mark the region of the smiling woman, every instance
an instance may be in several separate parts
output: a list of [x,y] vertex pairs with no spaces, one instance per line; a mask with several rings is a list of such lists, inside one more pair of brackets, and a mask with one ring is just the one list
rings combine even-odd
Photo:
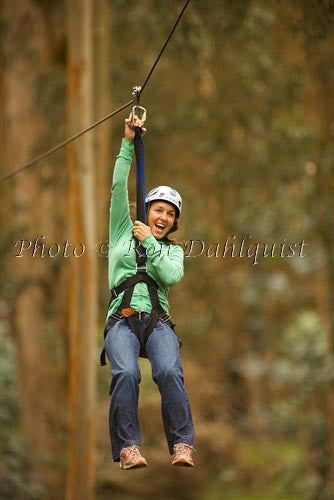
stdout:
[[150,204],[148,215],[148,224],[153,234],[157,239],[161,239],[168,235],[173,227],[176,216],[176,211],[171,204],[167,202],[163,202],[155,201]]
[[[179,282],[183,276],[184,251],[180,245],[168,239],[168,235],[177,229],[177,221],[182,211],[182,199],[178,192],[168,186],[159,186],[148,193],[145,199],[145,206],[147,214],[147,225],[137,220],[133,223],[130,217],[127,184],[134,148],[133,140],[135,135],[134,127],[142,127],[142,123],[136,118],[133,123],[125,119],[125,135],[115,166],[113,177],[109,232],[109,285],[111,293],[105,330],[105,351],[110,362],[112,378],[109,423],[113,461],[119,461],[122,469],[145,467],[147,462],[140,452],[141,441],[138,416],[138,398],[141,375],[138,364],[138,356],[147,357],[151,364],[153,378],[160,390],[162,402],[162,415],[169,452],[174,455],[172,465],[190,467],[194,465],[192,457],[194,434],[190,404],[184,384],[183,370],[179,352],[180,342],[174,331],[174,326],[169,315],[168,293],[169,287]],[[145,263],[138,265],[136,242],[140,242],[140,251],[145,253]],[[124,255],[124,245],[134,244],[136,252]]]

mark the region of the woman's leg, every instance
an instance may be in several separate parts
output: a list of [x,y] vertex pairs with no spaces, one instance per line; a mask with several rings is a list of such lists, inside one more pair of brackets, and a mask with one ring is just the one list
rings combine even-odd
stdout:
[[105,340],[105,347],[107,355],[111,365],[112,382],[111,387],[111,397],[109,417],[109,424],[112,452],[113,461],[120,461],[120,449],[134,445],[140,446],[140,433],[138,415],[138,405],[139,385],[141,377],[138,365],[138,359],[140,347],[139,341],[130,329],[126,320],[123,319],[117,322],[109,331]]
[[170,453],[172,454],[174,445],[184,443],[193,446],[194,436],[192,417],[188,396],[184,386],[183,370],[179,354],[179,347],[176,335],[170,327],[159,320],[155,328],[147,340],[146,348],[146,352],[152,366],[152,375],[159,388],[161,395],[161,400],[162,416],[167,440]]

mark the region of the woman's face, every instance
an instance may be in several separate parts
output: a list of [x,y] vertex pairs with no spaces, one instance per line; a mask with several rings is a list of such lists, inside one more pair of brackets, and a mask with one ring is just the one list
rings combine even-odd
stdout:
[[161,201],[154,201],[151,202],[148,214],[148,219],[147,223],[150,228],[153,235],[156,239],[160,239],[164,238],[173,226],[176,216],[176,210],[173,205],[167,202]]

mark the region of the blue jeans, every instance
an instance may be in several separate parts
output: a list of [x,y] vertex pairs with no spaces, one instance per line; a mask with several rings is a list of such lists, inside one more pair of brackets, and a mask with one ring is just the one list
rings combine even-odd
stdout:
[[[138,414],[138,405],[139,385],[141,378],[138,362],[140,347],[140,342],[136,336],[131,330],[126,319],[121,319],[108,331],[105,341],[106,352],[111,365],[112,382],[111,387],[111,397],[109,417],[109,426],[113,461],[119,461],[121,448],[133,445],[141,446],[141,441]],[[191,411],[188,396],[184,386],[183,371],[179,353],[179,347],[177,338],[173,330],[166,324],[159,320],[146,343],[146,354],[151,364],[153,381],[158,385],[161,396],[161,406],[163,423],[170,454],[172,455],[174,444],[183,443],[193,446],[194,434]],[[136,318],[141,328],[145,328],[149,321],[150,315],[142,312],[141,319]]]

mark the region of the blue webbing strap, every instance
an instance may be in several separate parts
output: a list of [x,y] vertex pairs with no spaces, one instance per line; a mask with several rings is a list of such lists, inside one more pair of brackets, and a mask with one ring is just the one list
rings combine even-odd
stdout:
[[[145,167],[144,146],[144,142],[142,136],[142,131],[140,127],[135,127],[135,131],[134,144],[136,160],[136,198],[137,216],[137,220],[138,220],[146,224],[145,196],[146,191],[145,184]],[[136,251],[136,259],[137,265],[144,265],[146,261],[146,252],[144,248],[139,244]]]
[[145,167],[144,146],[144,142],[142,136],[141,127],[135,127],[135,134],[134,143],[136,159],[136,185],[137,207],[137,220],[138,220],[146,224],[145,196],[146,191],[145,186]]

